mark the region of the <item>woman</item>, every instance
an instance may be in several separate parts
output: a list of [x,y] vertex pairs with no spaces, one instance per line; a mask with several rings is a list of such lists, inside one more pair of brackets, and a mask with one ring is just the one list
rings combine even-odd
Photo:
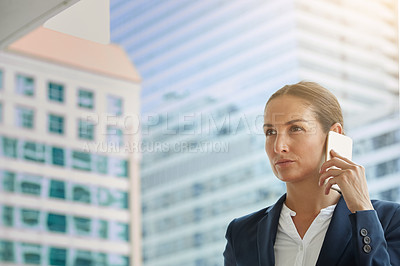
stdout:
[[[272,95],[266,104],[264,116],[264,130],[266,137],[265,148],[273,171],[277,178],[286,183],[287,192],[273,206],[234,220],[229,224],[226,235],[227,243],[224,255],[225,265],[251,266],[256,265],[274,265],[281,266],[304,265],[319,265],[323,266],[336,265],[400,265],[400,204],[381,201],[370,202],[364,168],[349,160],[332,150],[331,159],[325,162],[325,147],[328,131],[344,134],[341,108],[335,96],[317,83],[309,82],[300,82],[285,86]],[[332,184],[338,184],[341,193],[331,189]]]

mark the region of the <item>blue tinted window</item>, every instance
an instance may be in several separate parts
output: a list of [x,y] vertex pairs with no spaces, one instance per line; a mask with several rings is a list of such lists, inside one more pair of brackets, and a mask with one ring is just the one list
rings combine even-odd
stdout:
[[74,266],[90,266],[95,265],[95,261],[93,260],[91,252],[87,251],[78,251],[76,255],[76,257],[74,262]]
[[47,222],[47,226],[49,231],[65,233],[66,231],[66,216],[52,213],[49,213],[48,216]]
[[2,177],[3,189],[5,191],[14,192],[15,190],[15,173],[13,172],[7,171],[3,171],[3,179]]
[[25,264],[34,265],[40,265],[41,263],[41,246],[36,244],[21,243],[21,250],[23,261]]
[[48,99],[52,101],[60,102],[64,102],[64,87],[63,85],[52,82],[49,82],[48,85]]
[[17,75],[16,86],[16,90],[18,94],[29,96],[33,96],[34,94],[34,79],[31,77],[26,76],[22,75]]
[[91,154],[83,152],[73,151],[72,154],[72,167],[75,169],[90,171],[91,169]]
[[80,139],[93,140],[94,138],[94,129],[95,127],[93,122],[88,121],[80,119],[79,120],[78,135]]
[[3,225],[8,226],[13,226],[14,224],[14,208],[9,206],[3,206],[3,210],[2,217]]
[[76,232],[80,235],[86,235],[90,234],[91,230],[91,219],[87,218],[79,217],[75,217],[73,218]]
[[16,126],[23,128],[26,128],[30,129],[34,128],[34,110],[31,108],[24,107],[20,106],[17,106],[16,109],[16,116],[15,120]]
[[32,142],[25,142],[23,148],[23,155],[24,159],[43,163],[45,160],[45,145]]
[[15,260],[14,248],[14,244],[12,242],[8,241],[0,241],[0,261],[5,262],[14,262]]
[[21,209],[21,215],[23,224],[27,226],[35,226],[39,224],[39,218],[40,212],[36,210],[26,209]]
[[89,188],[85,186],[79,185],[75,185],[73,188],[73,200],[76,201],[87,203],[90,203],[91,201],[91,196]]
[[53,198],[56,198],[65,199],[65,182],[56,180],[51,180],[50,183],[50,191],[49,196]]
[[55,165],[64,166],[65,164],[65,156],[64,149],[57,147],[52,147],[52,164]]
[[67,251],[66,249],[51,247],[49,251],[49,265],[56,266],[64,266],[66,265]]
[[89,109],[93,109],[94,105],[94,96],[93,92],[81,89],[80,89],[78,93],[78,106],[81,107]]
[[58,134],[64,134],[64,117],[57,115],[50,114],[48,120],[48,128],[49,132],[55,133]]
[[17,158],[17,139],[7,138],[9,137],[3,137],[3,152],[4,156],[12,158]]

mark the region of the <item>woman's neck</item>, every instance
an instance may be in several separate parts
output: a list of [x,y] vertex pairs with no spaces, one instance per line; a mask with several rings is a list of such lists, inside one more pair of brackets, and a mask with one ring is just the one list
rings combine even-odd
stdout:
[[328,195],[324,195],[325,187],[323,186],[318,186],[318,182],[305,180],[304,182],[292,183],[286,183],[287,189],[286,204],[288,208],[294,211],[299,214],[307,216],[316,216],[320,211],[320,210],[329,206],[337,203],[340,197],[339,193],[333,190],[330,191]]

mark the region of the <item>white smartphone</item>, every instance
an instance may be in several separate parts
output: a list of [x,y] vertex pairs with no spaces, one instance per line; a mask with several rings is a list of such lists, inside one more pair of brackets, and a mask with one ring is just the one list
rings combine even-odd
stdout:
[[[326,161],[331,159],[330,151],[333,149],[335,151],[340,155],[350,160],[352,160],[352,150],[353,142],[351,138],[342,134],[337,133],[333,131],[330,131],[327,138],[325,160]],[[332,190],[333,189],[340,192],[339,188],[336,184],[332,186]]]
[[340,155],[350,160],[352,160],[352,150],[353,142],[351,138],[342,134],[337,133],[333,131],[329,131],[326,147],[326,161],[331,159],[330,152],[332,149],[338,153]]

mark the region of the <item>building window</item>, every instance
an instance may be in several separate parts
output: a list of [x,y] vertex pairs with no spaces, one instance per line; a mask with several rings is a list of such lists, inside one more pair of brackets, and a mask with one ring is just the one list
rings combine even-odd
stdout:
[[79,118],[78,127],[78,135],[80,139],[90,140],[94,140],[94,123],[86,120],[80,119]]
[[39,220],[40,212],[36,210],[26,209],[21,209],[21,220],[23,224],[24,225],[28,227],[33,227],[39,225]]
[[52,82],[49,82],[48,85],[48,99],[52,101],[61,102],[61,103],[64,102],[64,86],[61,84],[56,83]]
[[5,262],[14,262],[15,260],[14,249],[14,245],[12,242],[8,241],[0,241],[0,261]]
[[17,139],[7,138],[9,137],[3,137],[3,152],[4,156],[12,158],[17,158],[17,146],[18,142]]
[[123,146],[123,132],[121,129],[114,126],[107,126],[107,141],[108,145],[115,147],[119,147]]
[[35,195],[36,196],[40,196],[41,194],[41,182],[42,178],[40,176],[36,176],[28,174],[24,174],[23,178],[21,178],[20,185],[20,191],[25,194]]
[[25,142],[23,148],[23,158],[27,160],[44,163],[45,161],[45,145],[32,142]]
[[90,91],[82,89],[79,89],[78,92],[78,106],[83,108],[92,109],[94,108],[94,93]]
[[23,260],[24,264],[35,265],[40,265],[41,263],[41,246],[36,244],[34,244],[22,243],[20,246]]
[[90,234],[91,230],[91,219],[87,218],[79,217],[73,217],[75,229],[76,234],[86,236]]
[[98,236],[103,239],[107,239],[108,237],[108,222],[105,220],[100,220],[98,221],[99,223]]
[[33,109],[19,106],[17,107],[16,108],[16,126],[22,128],[26,128],[30,129],[34,128],[34,111]]
[[66,249],[51,247],[49,253],[49,265],[58,266],[64,266],[66,265],[67,251]]
[[92,253],[88,251],[82,251],[78,250],[76,254],[76,255],[73,266],[90,266],[94,265],[94,261],[95,262],[92,257]]
[[96,171],[99,173],[103,174],[107,174],[108,168],[108,161],[106,156],[98,155],[96,157]]
[[2,171],[2,187],[4,191],[13,192],[15,191],[15,174],[14,172],[6,171]]
[[74,151],[72,153],[72,167],[75,169],[90,171],[91,169],[91,156],[89,153]]
[[109,189],[105,188],[103,188],[99,187],[97,193],[97,200],[99,205],[102,206],[111,206],[112,202],[113,204],[114,199]]
[[120,116],[121,114],[122,116],[123,108],[122,98],[114,96],[108,95],[107,98],[107,110],[109,114]]
[[111,223],[110,234],[111,232],[111,239],[114,240],[118,240],[129,241],[129,225],[124,223],[116,222],[115,223]]
[[111,161],[110,170],[110,174],[119,177],[128,177],[128,161],[126,160],[116,158],[112,158],[113,160]]
[[16,86],[16,90],[18,94],[29,96],[33,96],[34,94],[34,81],[33,77],[26,76],[22,75],[17,75]]
[[14,208],[9,206],[3,206],[2,213],[2,221],[4,226],[13,226],[14,224]]
[[73,200],[76,201],[90,204],[91,202],[91,195],[90,190],[88,187],[81,185],[75,185],[73,188]]
[[49,196],[53,198],[65,199],[66,198],[65,193],[65,182],[56,180],[51,180],[50,183],[50,189]]
[[53,147],[51,148],[52,156],[52,163],[53,165],[64,166],[65,164],[65,156],[64,149],[62,148],[57,147]]
[[49,231],[56,232],[65,233],[66,231],[66,216],[52,213],[49,213],[48,215],[47,222],[47,226]]
[[103,253],[97,253],[96,256],[96,265],[101,266],[105,266],[109,265],[108,263],[107,254]]
[[49,115],[48,126],[49,132],[55,133],[60,135],[64,134],[64,117],[56,115],[50,114]]

